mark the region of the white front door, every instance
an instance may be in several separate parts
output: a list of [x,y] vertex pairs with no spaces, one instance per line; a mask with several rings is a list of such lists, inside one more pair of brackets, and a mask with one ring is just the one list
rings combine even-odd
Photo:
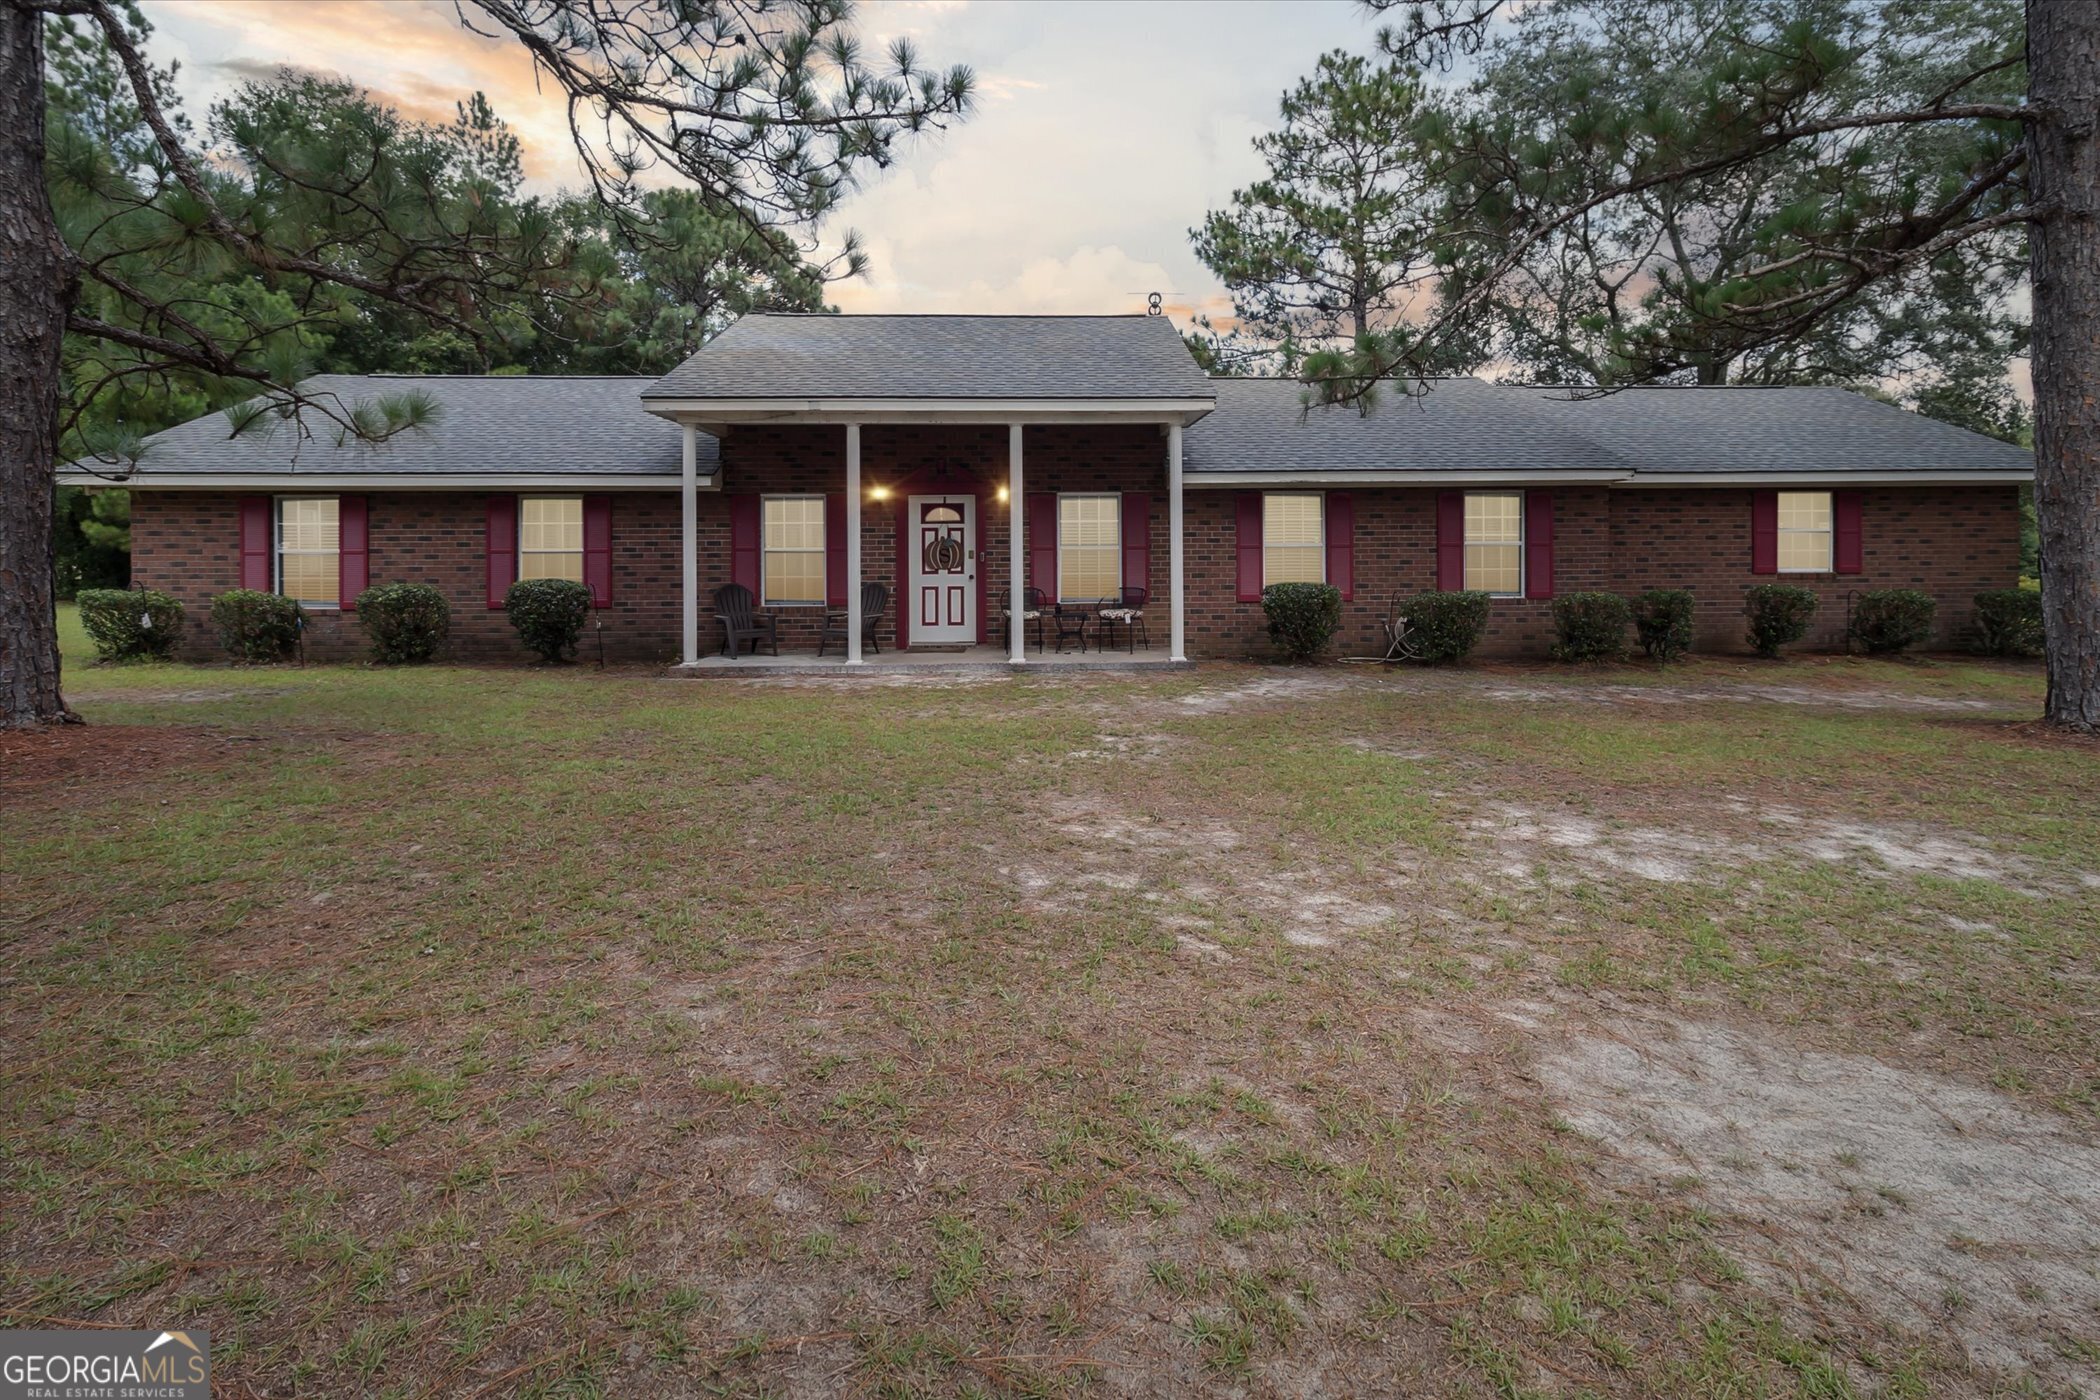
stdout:
[[975,551],[975,496],[966,495],[909,496],[907,503],[910,642],[915,645],[968,644],[977,641],[976,584],[978,563]]

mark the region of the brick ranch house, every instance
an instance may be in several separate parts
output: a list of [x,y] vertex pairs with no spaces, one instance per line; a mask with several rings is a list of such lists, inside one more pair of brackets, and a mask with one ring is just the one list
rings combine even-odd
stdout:
[[[1077,604],[1142,586],[1155,656],[1242,656],[1268,649],[1259,595],[1265,582],[1324,579],[1343,592],[1342,652],[1371,650],[1395,594],[1466,586],[1494,595],[1486,654],[1542,654],[1556,592],[1688,587],[1698,596],[1700,649],[1743,650],[1742,596],[1757,581],[1801,583],[1822,598],[1810,644],[1838,645],[1852,592],[1912,586],[1938,599],[1942,644],[1959,640],[1978,590],[2012,584],[2019,564],[2018,487],[2032,477],[2030,452],[1834,388],[1641,388],[1587,399],[1556,389],[1443,379],[1417,399],[1390,393],[1368,416],[1350,408],[1305,411],[1295,382],[1206,377],[1162,317],[749,315],[664,378],[321,376],[305,386],[344,403],[416,389],[436,404],[434,422],[378,445],[346,440],[315,416],[234,433],[220,415],[153,436],[131,472],[134,578],[175,595],[201,620],[212,595],[239,586],[291,593],[312,613],[308,655],[351,658],[364,649],[351,604],[368,581],[429,581],[451,600],[453,655],[481,660],[523,657],[500,604],[517,577],[572,576],[592,588],[608,655],[719,666],[712,590],[741,581],[781,620],[782,651],[815,648],[826,606],[859,612],[858,577],[891,589],[876,635],[883,648],[977,647],[986,661],[1028,661],[1002,608],[1012,577]],[[93,486],[109,479],[74,467],[60,479]],[[190,646],[208,654],[208,628],[192,626]]]

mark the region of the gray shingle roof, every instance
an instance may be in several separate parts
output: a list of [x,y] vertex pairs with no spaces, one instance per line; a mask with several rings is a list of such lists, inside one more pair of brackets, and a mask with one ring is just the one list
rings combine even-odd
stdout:
[[992,399],[1211,398],[1212,387],[1165,316],[967,316],[754,314],[745,316],[646,391],[645,399],[875,398],[886,399],[971,398]]
[[1603,471],[1629,474],[2032,472],[2032,452],[1835,387],[1635,388],[1593,398],[1571,398],[1569,389],[1492,384],[1473,378],[1439,379],[1419,399],[1388,392],[1368,417],[1347,406],[1300,412],[1304,387],[1293,380],[1214,379],[1218,409],[1185,430],[1185,465],[1189,471],[1262,473]]
[[[381,443],[339,442],[337,424],[320,413],[303,414],[301,424],[267,418],[235,438],[225,414],[213,413],[149,436],[136,479],[148,484],[157,475],[222,474],[365,474],[498,475],[581,474],[615,477],[681,473],[682,429],[643,410],[636,396],[651,381],[645,377],[321,375],[301,383],[310,395],[333,394],[344,407],[378,396],[416,390],[434,401],[439,412],[429,428],[410,430]],[[715,438],[699,435],[699,471],[711,475],[719,454]]]

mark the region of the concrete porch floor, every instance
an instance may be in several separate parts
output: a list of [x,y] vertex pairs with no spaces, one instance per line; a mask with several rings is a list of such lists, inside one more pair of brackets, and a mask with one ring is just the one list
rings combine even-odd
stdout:
[[879,655],[868,655],[861,665],[849,666],[837,651],[820,657],[812,651],[732,658],[718,653],[669,667],[669,675],[703,677],[913,674],[998,670],[1020,671],[1151,670],[1190,668],[1191,661],[1174,662],[1164,647],[1135,651],[1028,651],[1025,666],[1012,667],[1006,648],[979,644],[960,651],[885,651]]

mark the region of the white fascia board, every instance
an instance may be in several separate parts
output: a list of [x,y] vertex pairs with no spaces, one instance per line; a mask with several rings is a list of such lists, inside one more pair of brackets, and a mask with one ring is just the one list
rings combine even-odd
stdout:
[[2033,471],[2020,469],[1988,471],[1970,470],[1870,471],[1728,472],[1688,473],[1636,473],[1619,484],[1630,487],[1728,486],[1733,485],[1788,486],[1947,484],[2018,484],[2032,481]]
[[[60,471],[58,481],[62,485],[150,490],[221,490],[272,492],[417,491],[450,492],[570,491],[589,493],[679,490],[681,475],[676,470],[660,474],[505,474],[443,475],[432,473],[210,473],[148,472],[121,477],[78,471]],[[719,490],[719,473],[698,478],[699,490]]]
[[1620,488],[1706,486],[1789,486],[1944,484],[2019,484],[2032,480],[2032,472],[1925,471],[1909,472],[1670,473],[1658,474],[1615,471],[1529,471],[1506,469],[1473,471],[1188,472],[1185,477],[1186,488],[1289,486],[1510,485],[1599,484]]
[[702,425],[888,423],[902,424],[1125,423],[1193,422],[1216,409],[1215,398],[1165,399],[862,399],[840,398],[780,399],[666,399],[645,399],[642,404],[651,414],[676,421],[690,420]]
[[1551,472],[1504,470],[1457,471],[1364,471],[1250,472],[1186,472],[1184,479],[1185,488],[1209,487],[1313,485],[1326,486],[1371,485],[1388,486],[1478,484],[1616,484],[1627,480],[1627,473],[1618,471],[1573,471]]

